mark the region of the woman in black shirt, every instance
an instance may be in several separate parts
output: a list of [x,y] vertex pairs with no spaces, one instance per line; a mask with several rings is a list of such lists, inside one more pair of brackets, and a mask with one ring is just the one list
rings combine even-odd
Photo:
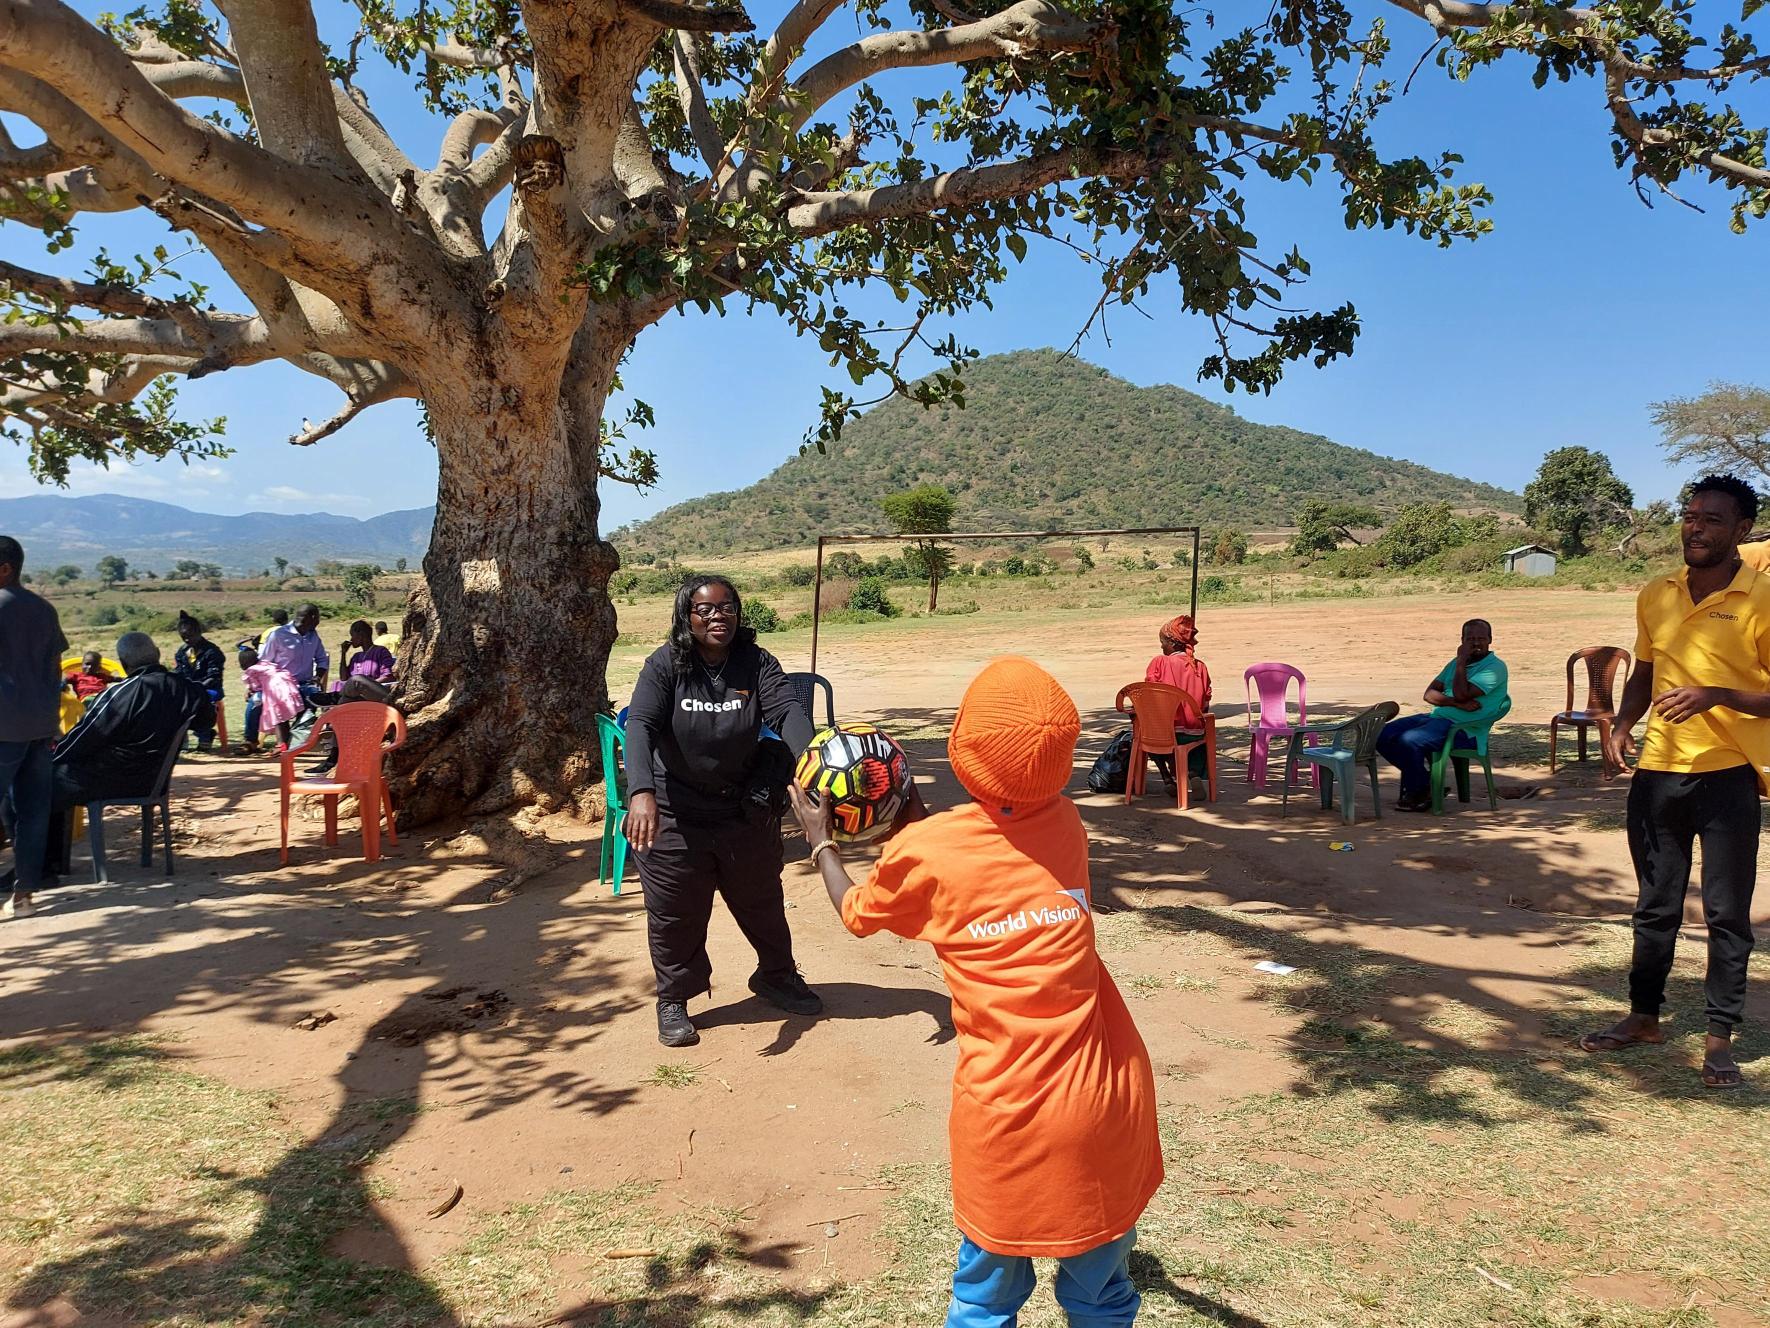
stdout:
[[202,685],[213,705],[198,714],[191,724],[191,732],[197,738],[197,751],[212,750],[216,733],[216,716],[223,702],[225,657],[221,649],[206,638],[200,621],[181,610],[177,622],[177,631],[183,643],[176,652],[174,674]]
[[636,855],[648,916],[648,940],[657,982],[659,1040],[670,1047],[695,1045],[700,1038],[686,1012],[687,1000],[710,990],[711,962],[705,945],[714,892],[718,891],[759,958],[748,987],[759,996],[790,1013],[817,1014],[823,1005],[797,972],[784,907],[780,818],[789,757],[774,740],[762,741],[762,725],[772,727],[796,758],[814,734],[776,659],[756,644],[754,631],[742,622],[741,599],[723,576],[695,576],[686,581],[677,593],[670,639],[643,666],[629,709],[625,748],[630,807],[624,829]]

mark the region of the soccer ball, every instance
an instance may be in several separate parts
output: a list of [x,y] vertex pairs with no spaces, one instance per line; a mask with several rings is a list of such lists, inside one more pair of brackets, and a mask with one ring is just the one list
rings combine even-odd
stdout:
[[795,777],[800,787],[817,793],[830,804],[834,837],[841,840],[863,840],[890,829],[909,798],[912,784],[907,756],[895,740],[871,724],[851,723],[820,731],[798,760]]

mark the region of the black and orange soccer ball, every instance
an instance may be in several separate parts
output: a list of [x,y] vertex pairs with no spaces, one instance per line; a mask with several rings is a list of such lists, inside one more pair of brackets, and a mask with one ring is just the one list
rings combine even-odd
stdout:
[[816,792],[831,805],[834,837],[843,840],[864,840],[890,829],[910,797],[912,782],[907,755],[895,740],[869,723],[850,723],[819,731],[799,759],[794,778],[803,789]]

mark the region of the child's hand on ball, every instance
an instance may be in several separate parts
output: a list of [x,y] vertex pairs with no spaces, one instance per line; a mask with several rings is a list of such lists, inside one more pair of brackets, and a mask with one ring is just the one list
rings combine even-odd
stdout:
[[789,782],[787,788],[790,803],[804,835],[809,843],[816,844],[832,837],[832,819],[829,807],[814,794],[804,789],[796,782]]

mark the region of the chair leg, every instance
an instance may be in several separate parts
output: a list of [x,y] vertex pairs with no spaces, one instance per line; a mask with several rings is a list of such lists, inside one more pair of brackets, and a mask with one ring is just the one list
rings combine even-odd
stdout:
[[1555,773],[1557,762],[1557,748],[1559,716],[1551,718],[1549,727],[1548,746],[1548,768],[1551,775]]
[[1247,780],[1263,790],[1267,785],[1270,735],[1262,732],[1256,732],[1251,736]]
[[[338,796],[334,794],[325,794],[323,798],[325,817],[325,844],[335,847],[338,843],[338,818],[337,814]],[[359,806],[360,819],[367,820],[366,809]]]
[[93,867],[93,879],[96,884],[108,884],[108,877],[105,852],[102,809],[94,804],[86,808],[88,827],[88,838]]
[[612,864],[613,848],[613,816],[605,811],[599,858],[599,886],[607,884]]
[[1141,746],[1134,733],[1127,769],[1125,792],[1125,801],[1128,805],[1141,790],[1144,761],[1145,760]]
[[378,794],[371,789],[358,785],[359,817],[362,830],[364,857],[365,862],[376,862],[380,860],[380,822],[379,807],[372,816],[369,808],[362,804],[372,797],[378,802]]
[[1175,744],[1172,757],[1175,768],[1175,780],[1177,787],[1177,807],[1181,810],[1188,810],[1190,806],[1190,783],[1189,762],[1190,750]]
[[160,819],[165,857],[165,873],[167,880],[174,876],[174,858],[172,837],[170,827],[169,802],[169,798],[159,804]]
[[1459,802],[1466,804],[1470,799],[1470,777],[1469,758],[1452,755],[1452,761],[1455,777]]
[[1587,745],[1588,735],[1587,726],[1583,723],[1578,726],[1578,749],[1579,759],[1583,764],[1588,758],[1588,749]]
[[1216,748],[1214,741],[1207,739],[1205,746],[1207,769],[1207,801],[1214,803],[1218,798],[1218,769]]
[[1434,815],[1442,815],[1444,810],[1445,796],[1445,754],[1442,750],[1433,756],[1429,769],[1430,775],[1431,808]]
[[150,868],[152,863],[154,808],[153,804],[144,804],[141,808],[142,830],[140,856],[140,865],[144,868]]
[[1316,765],[1317,787],[1321,809],[1328,809],[1333,806],[1335,773],[1332,767],[1324,763]]
[[377,783],[379,805],[385,820],[383,832],[388,843],[397,846],[398,842],[395,824],[395,811],[391,793],[384,780]]
[[289,835],[290,791],[287,783],[282,783],[280,790],[280,823],[281,831],[280,864],[287,867],[289,861],[288,842]]
[[1349,825],[1356,823],[1356,792],[1357,784],[1354,768],[1349,764],[1339,775],[1341,811],[1343,822]]
[[1480,757],[1486,780],[1490,810],[1497,811],[1498,798],[1489,755],[1484,753]]
[[1382,803],[1380,794],[1379,773],[1377,763],[1373,760],[1368,767],[1373,795],[1373,808],[1376,819],[1382,819]]
[[616,822],[614,838],[613,881],[612,895],[620,895],[628,847],[624,832],[624,824],[626,817],[626,811],[623,807]]

